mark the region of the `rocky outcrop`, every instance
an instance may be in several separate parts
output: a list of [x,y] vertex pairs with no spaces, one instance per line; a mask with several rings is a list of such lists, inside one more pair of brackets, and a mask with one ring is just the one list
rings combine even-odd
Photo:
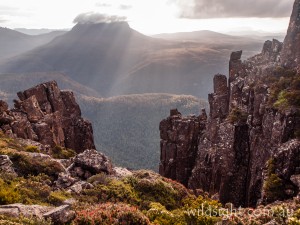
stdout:
[[206,119],[206,114],[204,110],[202,116],[197,117],[195,116],[186,117],[182,117],[180,113],[176,110],[171,110],[170,117],[160,123],[161,139],[161,162],[159,168],[160,174],[164,176],[178,181],[186,185],[188,182],[188,178],[191,174],[194,164],[197,153],[199,138],[204,127]]
[[1,215],[5,215],[11,217],[17,218],[21,216],[28,218],[36,217],[42,219],[40,218],[50,219],[55,224],[64,224],[68,223],[74,219],[75,217],[75,211],[71,210],[69,205],[64,205],[56,208],[47,206],[34,205],[12,204],[10,205],[1,205],[0,208],[0,213]]
[[[284,44],[276,40],[266,41],[261,53],[245,61],[241,61],[242,51],[233,52],[230,57],[228,82],[226,76],[218,74],[214,76],[214,92],[208,96],[210,108],[209,118],[201,125],[203,129],[197,127],[196,131],[192,129],[199,121],[197,117],[182,117],[179,112],[162,121],[160,126],[161,138],[161,153],[160,174],[178,181],[194,190],[201,189],[211,195],[217,196],[222,203],[230,202],[237,206],[253,206],[264,201],[264,184],[268,178],[268,174],[264,172],[270,160],[274,158],[275,173],[282,182],[283,199],[295,196],[299,193],[298,180],[299,175],[300,157],[298,142],[295,135],[300,126],[299,109],[293,107],[288,110],[279,110],[269,103],[272,82],[266,82],[270,78],[285,75],[279,73],[277,69],[297,69],[298,58],[300,53],[299,36],[299,9],[300,1],[296,0],[290,26]],[[178,146],[183,146],[181,155],[194,157],[178,157]]]
[[297,67],[298,72],[300,72],[300,50],[299,52],[300,46],[300,0],[295,0],[288,30],[287,34],[284,41],[283,49],[281,53],[281,59],[284,66],[289,68],[293,68]]
[[87,150],[82,153],[77,155],[74,160],[74,163],[67,169],[71,173],[73,177],[78,177],[83,179],[87,179],[93,175],[101,173],[110,174],[114,173],[112,168],[113,168],[112,164],[108,158],[103,154],[95,150]]
[[49,211],[54,209],[54,207],[45,206],[35,205],[31,205],[15,204],[11,204],[9,205],[1,205],[0,208],[0,214],[12,217],[18,217],[22,215],[29,218],[33,216],[38,218],[42,218],[43,214]]
[[66,224],[73,220],[74,219],[76,215],[75,216],[75,211],[71,210],[69,205],[64,205],[57,207],[50,211],[42,215],[45,219],[49,219],[50,218],[53,223],[58,225],[62,224]]
[[[293,140],[296,129],[300,126],[299,117],[295,111],[280,112],[268,106],[268,86],[259,82],[256,74],[257,70],[253,69],[254,74],[246,74],[249,67],[249,62],[241,63],[237,57],[233,57],[234,62],[230,62],[231,66],[237,65],[240,70],[231,67],[229,85],[227,85],[227,78],[223,75],[216,75],[214,79],[214,93],[209,95],[210,115],[206,123],[204,122],[201,130],[198,117],[183,117],[179,114],[162,121],[160,126],[161,136],[161,155],[160,174],[180,182],[192,189],[200,189],[213,195],[217,195],[222,203],[230,202],[237,206],[254,205],[261,199],[264,179],[263,171],[268,161],[274,155],[281,151],[283,143]],[[285,167],[276,166],[277,170],[292,171],[284,178],[289,184],[292,175],[297,175],[296,170],[299,156],[299,152],[289,153],[294,157],[281,157],[280,162],[284,163]],[[188,155],[191,157],[178,157],[178,147],[182,151],[181,155]],[[265,65],[261,64],[260,72],[267,71]],[[293,197],[299,189],[293,188]],[[278,175],[284,177],[283,173]],[[271,57],[272,59],[277,60],[277,58]],[[196,130],[190,128],[196,127]]]
[[0,128],[8,135],[15,137],[32,140],[51,147],[60,146],[73,149],[77,152],[82,152],[86,149],[93,149],[95,148],[91,123],[81,117],[81,112],[78,104],[77,104],[73,93],[68,91],[61,91],[58,87],[56,81],[51,81],[18,93],[19,100],[15,100],[15,108],[9,110],[7,104],[0,100]]

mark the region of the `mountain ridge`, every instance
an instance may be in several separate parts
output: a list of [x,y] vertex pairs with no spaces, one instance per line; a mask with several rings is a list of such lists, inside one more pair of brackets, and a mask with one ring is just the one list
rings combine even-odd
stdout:
[[[0,72],[4,73],[43,72],[55,70],[66,74],[76,81],[92,88],[99,92],[103,96],[108,97],[118,95],[152,92],[164,92],[178,94],[190,94],[200,97],[204,97],[212,87],[208,85],[213,78],[207,74],[213,74],[220,70],[225,72],[226,64],[226,59],[230,53],[230,49],[234,48],[239,45],[249,49],[249,53],[258,49],[258,40],[251,43],[220,43],[211,43],[211,46],[206,46],[202,43],[190,42],[181,43],[177,41],[169,41],[146,36],[130,28],[126,22],[106,24],[77,24],[68,32],[49,43],[34,50],[20,55],[0,64]],[[179,84],[187,81],[185,87]]]
[[56,31],[46,34],[44,34],[33,36],[22,33],[8,28],[0,27],[0,46],[1,50],[0,55],[0,60],[3,60],[20,54],[31,50],[39,46],[41,46],[49,42],[54,39],[54,38],[63,34],[65,33],[61,31]]

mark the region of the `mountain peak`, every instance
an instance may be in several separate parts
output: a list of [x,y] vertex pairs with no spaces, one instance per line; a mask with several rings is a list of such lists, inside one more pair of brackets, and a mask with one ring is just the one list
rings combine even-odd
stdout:
[[295,0],[288,30],[284,41],[283,50],[281,56],[281,58],[283,65],[289,68],[297,68],[298,71],[300,71],[300,0]]
[[107,34],[108,35],[114,35],[117,33],[122,32],[124,35],[124,31],[126,33],[130,33],[132,30],[127,22],[118,22],[104,23],[106,22],[100,23],[77,23],[72,29],[69,33],[71,35],[87,35],[85,34],[94,35],[99,35],[99,34],[103,35]]
[[108,23],[104,22],[98,23],[78,23],[72,28],[72,32],[73,30],[84,29],[95,29],[112,28],[125,28],[130,29],[128,22],[122,21],[118,22],[114,22]]

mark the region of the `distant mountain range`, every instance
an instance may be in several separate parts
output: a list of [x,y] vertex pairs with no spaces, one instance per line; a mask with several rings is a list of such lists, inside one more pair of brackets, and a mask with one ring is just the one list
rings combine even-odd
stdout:
[[97,91],[103,96],[113,96],[126,94],[147,93],[161,93],[190,94],[200,97],[205,97],[212,90],[211,83],[212,77],[216,72],[227,73],[228,58],[232,50],[243,49],[247,52],[243,55],[251,55],[261,49],[261,43],[258,39],[242,38],[206,31],[168,35],[160,35],[153,37],[146,36],[130,28],[128,24],[124,22],[116,23],[78,24],[70,31],[56,38],[49,43],[5,61],[0,64],[0,73],[23,73],[57,71],[62,72],[72,79]]
[[203,30],[199,31],[187,32],[169,33],[165,33],[161,34],[153,35],[153,37],[158,38],[170,40],[185,41],[195,41],[205,43],[209,43],[214,42],[217,40],[221,43],[225,42],[229,42],[231,43],[235,42],[239,42],[241,41],[241,37],[228,35],[220,33],[207,30]]
[[65,32],[69,30],[67,29],[46,29],[48,28],[34,29],[20,28],[16,28],[13,30],[29,35],[38,35],[45,34],[53,32]]
[[56,37],[65,33],[64,31],[55,31],[45,34],[37,35],[33,36],[29,35],[13,30],[6,28],[4,28],[0,27],[0,60],[5,58],[9,58],[23,53],[33,49],[39,46],[45,45],[51,41]]

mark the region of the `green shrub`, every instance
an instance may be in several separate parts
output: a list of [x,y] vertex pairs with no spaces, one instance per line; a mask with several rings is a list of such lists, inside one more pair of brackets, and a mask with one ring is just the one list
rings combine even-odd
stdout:
[[296,210],[291,218],[289,218],[288,223],[288,225],[299,225],[300,223],[300,209],[299,209],[297,210]]
[[6,180],[0,179],[0,204],[11,204],[15,203],[32,204],[48,205],[49,203],[53,203],[48,201],[49,196],[51,192],[50,181],[48,176],[42,174],[35,177],[30,175],[27,179],[21,178],[11,178]]
[[187,194],[182,189],[187,190],[182,185],[168,179],[159,176],[151,171],[142,170],[137,172],[133,175],[129,177],[125,178],[125,182],[131,185],[137,194],[137,196],[141,199],[142,205],[140,206],[144,209],[149,209],[149,204],[152,202],[158,202],[164,206],[168,209],[174,209],[181,206],[180,200]]
[[268,176],[269,176],[274,173],[275,173],[275,164],[276,162],[274,158],[270,158],[272,159],[268,160],[267,165],[267,172]]
[[30,177],[27,179],[20,179],[19,182],[18,192],[19,192],[21,196],[21,200],[20,202],[24,204],[39,204],[43,205],[47,204],[47,199],[51,192],[51,187],[46,184],[38,181],[33,178],[35,177]]
[[[152,223],[157,224],[166,225],[170,225],[177,224],[175,225],[196,224],[201,224],[205,225],[209,224],[213,225],[220,221],[221,219],[220,215],[217,213],[221,212],[221,204],[216,201],[210,200],[211,199],[206,199],[200,196],[197,198],[194,196],[190,196],[182,200],[185,206],[172,211],[168,211],[164,206],[159,203],[151,203],[149,209],[146,214]],[[209,210],[211,210],[211,215],[205,214]],[[212,214],[216,211],[216,215]]]
[[228,119],[230,123],[243,123],[247,122],[248,114],[245,112],[244,112],[240,109],[236,107],[234,108],[230,111],[230,112],[228,116]]
[[27,177],[30,175],[36,176],[43,173],[47,175],[53,179],[57,178],[59,173],[64,171],[64,168],[57,162],[48,158],[34,157],[24,153],[15,153],[10,157],[19,175]]
[[25,146],[19,142],[19,141],[15,139],[9,138],[4,135],[3,137],[0,137],[1,149],[2,147],[1,151],[5,150],[6,149],[10,149],[16,151],[25,151]]
[[183,217],[183,213],[180,211],[179,211],[175,213],[168,211],[164,206],[159,203],[154,202],[149,204],[150,209],[146,212],[146,214],[150,221],[154,224],[170,225],[177,224],[184,224],[185,221]]
[[184,186],[173,181],[163,178],[156,174],[155,176],[153,172],[147,172],[143,171],[120,180],[114,179],[109,179],[102,175],[97,175],[90,178],[88,182],[100,181],[98,185],[91,189],[84,190],[80,196],[76,196],[79,201],[86,201],[91,203],[104,202],[124,202],[130,204],[134,204],[138,206],[142,209],[149,209],[149,204],[152,202],[157,202],[169,209],[174,209],[182,206],[181,201],[188,194]]
[[284,185],[283,181],[278,175],[273,173],[274,174],[269,175],[263,186],[267,202],[272,202],[278,200],[283,200],[285,196],[284,191]]
[[54,191],[53,193],[52,191],[48,197],[48,202],[53,205],[57,206],[62,205],[64,201],[70,198],[71,198],[71,194],[68,193],[64,191]]
[[28,152],[33,152],[31,153],[37,152],[35,153],[40,153],[40,151],[37,146],[27,146],[26,148],[25,146],[25,151]]
[[101,202],[102,203],[109,201],[110,202],[121,202],[138,205],[140,201],[136,191],[133,189],[131,185],[121,180],[111,179],[113,180],[109,180],[107,184],[99,184],[94,187],[95,188],[89,189],[83,190],[83,191],[80,196],[75,196],[79,201],[83,201],[91,203],[97,203]]
[[118,224],[127,225],[149,225],[151,224],[148,218],[140,211],[135,207],[130,206],[122,203],[107,203],[91,207],[85,210],[79,211],[77,212],[77,216],[73,223],[75,225],[101,224],[102,225],[120,225]]
[[62,146],[54,146],[56,147],[52,148],[52,157],[58,159],[68,159],[73,157],[77,154],[76,153],[74,150],[61,147]]
[[0,225],[53,225],[53,224],[50,219],[38,218],[35,217],[29,218],[22,217],[18,218],[11,218],[6,216],[0,215]]
[[2,205],[15,203],[20,201],[21,200],[21,196],[19,192],[18,193],[17,183],[13,182],[5,182],[4,180],[0,179],[0,204]]
[[271,85],[270,90],[269,105],[279,110],[279,111],[283,111],[292,107],[294,107],[298,109],[300,109],[300,75],[295,73],[294,71],[286,71],[286,73],[282,72],[281,73],[281,77],[273,82]]
[[279,111],[283,111],[285,110],[290,106],[289,102],[287,98],[287,92],[285,90],[281,91],[278,95],[277,100],[274,104],[274,106],[275,108],[281,110]]
[[103,173],[98,173],[100,174],[97,174],[91,177],[87,180],[89,183],[96,184],[96,185],[99,184],[105,185],[109,184],[110,179],[108,178],[107,174]]
[[168,209],[174,209],[178,207],[180,203],[178,203],[180,199],[179,196],[178,192],[171,187],[171,186],[164,182],[160,180],[155,181],[151,181],[146,179],[141,179],[134,188],[137,190],[140,197],[145,205],[146,207],[145,203],[158,202],[165,206]]
[[267,163],[267,174],[268,176],[265,182],[264,183],[263,188],[265,193],[266,199],[267,202],[271,202],[284,199],[285,194],[284,193],[284,185],[283,181],[275,172],[275,163],[276,163],[275,159],[271,158]]

